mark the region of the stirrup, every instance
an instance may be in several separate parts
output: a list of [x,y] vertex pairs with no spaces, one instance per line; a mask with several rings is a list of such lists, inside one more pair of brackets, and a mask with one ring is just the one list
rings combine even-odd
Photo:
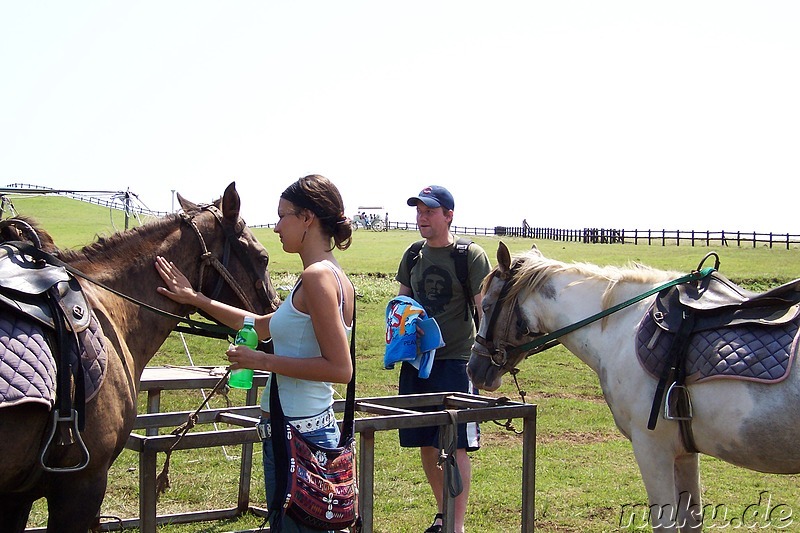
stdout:
[[[679,385],[674,381],[670,386],[666,394],[664,402],[664,419],[668,420],[685,421],[690,421],[693,417],[693,412],[690,394],[688,388],[684,385]],[[673,394],[675,391],[678,395],[683,394],[683,398],[685,398],[687,411],[685,415],[673,414],[673,410],[671,409]],[[682,397],[679,396],[674,397],[675,410],[677,411],[677,406]]]
[[[88,465],[90,458],[89,452],[81,437],[78,427],[78,419],[77,412],[74,408],[70,411],[70,415],[62,417],[57,409],[53,411],[53,419],[51,429],[48,437],[40,452],[39,462],[44,471],[49,472],[70,472],[79,471],[83,469]],[[78,464],[72,466],[62,467],[48,466],[46,463],[48,453],[52,444],[65,445],[73,445],[77,444],[80,448],[82,456]],[[61,423],[72,423],[64,428],[68,433],[70,440],[69,442],[54,443],[54,437],[59,428]]]

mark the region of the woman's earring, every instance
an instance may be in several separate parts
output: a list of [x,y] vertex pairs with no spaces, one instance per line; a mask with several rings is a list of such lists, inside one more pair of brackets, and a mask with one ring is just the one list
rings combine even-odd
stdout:
[[301,239],[301,243],[303,243],[307,232],[307,227],[305,230],[304,228],[304,233]]

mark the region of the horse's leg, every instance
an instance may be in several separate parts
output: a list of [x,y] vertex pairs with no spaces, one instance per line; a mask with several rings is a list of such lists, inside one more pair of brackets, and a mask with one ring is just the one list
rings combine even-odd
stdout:
[[633,450],[647,492],[650,509],[650,518],[654,533],[677,532],[678,504],[676,497],[675,470],[675,454],[670,443],[669,433],[661,431],[658,439],[652,432],[648,436],[636,431],[632,437]]
[[33,501],[27,500],[23,501],[6,495],[0,501],[0,517],[3,517],[0,521],[0,533],[21,533],[25,530],[29,515],[32,507]]
[[676,495],[678,503],[678,523],[683,532],[702,531],[702,512],[701,495],[699,479],[699,455],[695,453],[678,455],[675,462],[675,473]]
[[86,533],[95,523],[104,497],[107,484],[107,475],[103,472],[95,472],[88,475],[80,472],[73,476],[57,476],[58,480],[52,484],[47,496],[48,504],[48,532],[69,533]]
[[22,533],[25,529],[32,506],[33,500],[29,498],[22,498],[6,495],[0,499],[0,533]]

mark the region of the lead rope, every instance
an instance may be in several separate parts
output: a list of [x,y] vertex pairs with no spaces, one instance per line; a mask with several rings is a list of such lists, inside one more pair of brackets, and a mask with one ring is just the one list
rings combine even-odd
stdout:
[[[221,388],[225,384],[230,373],[230,367],[216,384],[197,409],[191,414],[187,416],[187,421],[170,433],[178,437],[166,452],[165,462],[161,472],[156,479],[156,499],[170,487],[169,478],[169,470],[171,453],[189,430],[195,427],[199,412],[207,405],[210,400]],[[211,264],[234,291],[249,312],[254,312],[255,307],[228,270],[208,249],[204,239],[192,216],[182,213],[181,216],[194,231],[200,243],[202,250],[199,277],[199,282],[201,286],[206,265]],[[206,208],[214,215],[218,222],[222,224],[217,210],[212,205]],[[230,244],[226,239],[224,254],[228,254]]]
[[[520,396],[522,405],[526,404],[526,398],[527,392],[521,389],[517,377],[519,370],[518,368],[513,368],[509,373],[513,378],[515,386]],[[523,430],[518,430],[513,424],[511,418],[508,418],[504,423],[496,420],[492,420],[493,423],[504,428],[508,431],[512,432],[518,435],[523,434]],[[497,406],[506,405],[511,401],[508,397],[502,396],[493,400],[490,406]]]
[[198,419],[199,412],[206,406],[209,401],[219,390],[226,381],[230,373],[230,367],[216,384],[209,394],[197,409],[187,417],[187,422],[174,429],[171,434],[177,436],[176,439],[165,453],[165,462],[161,472],[158,475],[156,479],[156,499],[170,487],[169,476],[170,457],[172,452],[188,431],[195,427]]

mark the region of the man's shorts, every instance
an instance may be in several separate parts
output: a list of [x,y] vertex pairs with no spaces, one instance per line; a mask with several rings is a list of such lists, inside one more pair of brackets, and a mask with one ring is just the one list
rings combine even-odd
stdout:
[[[443,360],[434,360],[430,376],[426,379],[419,378],[417,369],[407,362],[403,362],[400,370],[399,387],[399,395],[444,392],[460,392],[477,394],[477,390],[470,381],[466,371],[467,361],[456,359],[445,359]],[[438,425],[427,427],[399,428],[399,434],[400,446],[405,447],[421,447],[425,446],[440,447]],[[480,449],[480,429],[476,421],[457,425],[458,437],[457,449],[465,449],[470,452]],[[437,406],[425,406],[414,409],[421,411],[435,411],[444,409],[443,405]]]

